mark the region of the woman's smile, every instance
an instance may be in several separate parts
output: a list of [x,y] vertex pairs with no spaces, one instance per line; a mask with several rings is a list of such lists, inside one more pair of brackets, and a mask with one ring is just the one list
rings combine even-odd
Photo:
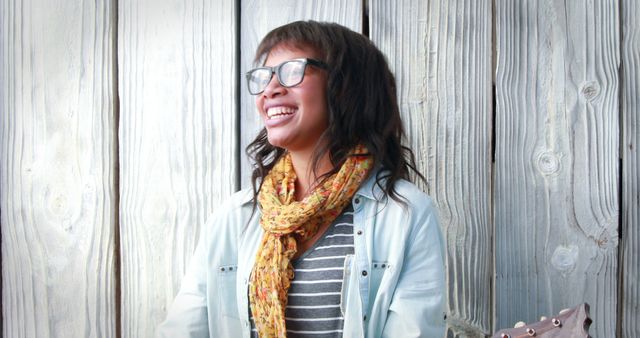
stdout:
[[265,109],[266,113],[266,119],[264,119],[264,123],[267,130],[286,124],[294,118],[296,113],[298,109],[293,107],[287,106],[274,106],[269,108]]
[[271,120],[276,118],[280,118],[292,115],[297,111],[297,109],[289,107],[277,106],[279,107],[273,107],[268,109],[267,112],[268,119]]

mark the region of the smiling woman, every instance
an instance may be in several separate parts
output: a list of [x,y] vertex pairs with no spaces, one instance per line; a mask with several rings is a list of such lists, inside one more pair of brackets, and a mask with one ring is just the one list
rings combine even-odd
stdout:
[[256,54],[256,62],[262,65],[247,73],[248,89],[255,97],[256,105],[265,127],[246,149],[255,164],[252,176],[252,189],[239,192],[232,196],[207,223],[181,289],[158,332],[161,337],[441,337],[444,333],[444,279],[443,242],[433,201],[409,181],[409,172],[424,180],[415,167],[413,152],[403,145],[404,131],[397,103],[395,81],[381,52],[365,37],[339,25],[309,21],[292,23],[275,29],[264,38]]

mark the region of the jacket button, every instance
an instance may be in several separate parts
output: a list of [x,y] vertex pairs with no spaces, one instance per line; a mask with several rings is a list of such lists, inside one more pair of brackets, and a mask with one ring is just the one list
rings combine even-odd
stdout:
[[357,204],[361,203],[360,202],[360,199],[359,198],[355,198],[354,202]]
[[357,235],[362,235],[363,231],[362,230],[358,230],[357,233]]
[[369,273],[365,270],[363,270],[361,274],[366,277],[368,274]]

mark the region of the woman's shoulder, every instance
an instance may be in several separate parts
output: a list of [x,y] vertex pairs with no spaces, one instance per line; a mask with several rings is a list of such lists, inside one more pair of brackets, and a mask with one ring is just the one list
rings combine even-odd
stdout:
[[402,179],[395,181],[394,188],[399,198],[398,200],[388,197],[389,203],[395,206],[396,209],[401,209],[409,214],[410,216],[420,218],[427,217],[430,215],[438,215],[437,205],[432,197],[426,193],[419,187],[415,184],[409,181]]
[[233,227],[246,225],[249,217],[250,217],[258,211],[253,212],[253,207],[251,202],[253,197],[252,189],[248,188],[235,192],[228,197],[223,199],[220,204],[215,207],[212,213],[211,212],[207,218],[206,225],[207,228],[214,227],[219,229],[221,227]]
[[253,192],[251,188],[245,188],[234,193],[223,203],[230,207],[241,207],[251,203],[253,196]]
[[383,188],[386,184],[386,179],[384,178],[377,182],[374,174],[363,186],[361,190],[361,194],[365,195],[370,195],[373,199],[394,205],[399,207],[412,209],[416,208],[420,209],[431,208],[435,208],[435,204],[433,198],[426,193],[414,183],[404,179],[400,179],[394,182],[393,188],[395,195],[399,198],[395,199],[389,196],[389,192],[385,192]]
[[223,198],[220,204],[214,208],[214,214],[221,213],[235,212],[247,206],[251,207],[251,202],[253,197],[252,188],[245,188],[234,193],[227,197]]
[[431,196],[426,193],[419,187],[415,184],[411,182],[404,179],[401,179],[395,182],[394,187],[397,193],[402,197],[408,200],[409,203],[416,202],[422,205],[427,204],[433,204],[433,200]]

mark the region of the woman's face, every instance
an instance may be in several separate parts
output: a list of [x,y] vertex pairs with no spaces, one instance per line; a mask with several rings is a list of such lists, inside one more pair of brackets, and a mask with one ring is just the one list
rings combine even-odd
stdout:
[[[327,74],[325,70],[307,64],[303,80],[300,84],[289,88],[281,86],[275,73],[271,79],[264,92],[256,96],[256,105],[267,131],[269,144],[286,149],[292,152],[312,152],[322,134],[328,128],[328,118],[326,98]],[[265,66],[273,67],[286,61],[298,58],[306,58],[319,59],[319,55],[311,48],[298,48],[287,45],[281,44],[271,50],[265,61]]]

